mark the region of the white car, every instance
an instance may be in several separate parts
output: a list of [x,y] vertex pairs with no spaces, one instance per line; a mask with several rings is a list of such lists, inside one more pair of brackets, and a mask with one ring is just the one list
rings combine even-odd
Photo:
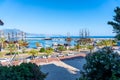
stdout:
[[0,58],[0,62],[4,62],[11,61],[9,59],[5,58]]
[[42,56],[42,58],[48,58],[46,56]]
[[59,57],[64,57],[64,55],[60,53],[56,56]]
[[69,53],[66,55],[70,56],[74,55],[74,53]]

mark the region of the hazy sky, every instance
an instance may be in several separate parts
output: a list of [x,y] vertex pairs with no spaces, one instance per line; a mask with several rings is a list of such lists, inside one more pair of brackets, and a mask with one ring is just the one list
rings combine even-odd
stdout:
[[112,20],[114,15],[114,10],[116,6],[120,6],[120,0],[0,0],[0,18],[5,24],[4,26],[0,26],[0,29],[9,28],[11,29],[16,28],[22,30],[26,32],[34,33],[53,34],[67,34],[67,32],[70,32],[71,35],[78,35],[80,29],[86,29],[90,31],[90,35],[114,35],[112,32],[112,27],[109,25],[107,25],[107,22]]

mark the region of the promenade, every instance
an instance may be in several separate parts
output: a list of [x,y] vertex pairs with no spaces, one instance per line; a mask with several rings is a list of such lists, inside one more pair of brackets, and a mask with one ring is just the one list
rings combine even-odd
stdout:
[[[83,70],[83,66],[86,62],[85,58],[84,58],[86,55],[86,53],[84,53],[80,52],[80,53],[73,55],[61,57],[57,57],[51,58],[53,57],[47,58],[41,58],[30,60],[26,60],[12,61],[12,65],[19,65],[24,62],[24,63],[28,63],[29,62],[34,63],[41,66],[40,67],[40,68],[42,72],[47,73],[48,73],[48,74],[45,80],[75,80],[80,77],[80,71]],[[11,63],[9,62],[2,62],[1,64],[4,66],[8,65]]]
[[[43,58],[39,58],[31,60],[26,60],[28,59],[24,60],[12,61],[12,63],[11,61],[12,65],[19,65],[24,62],[27,63],[29,62],[34,63],[38,65],[41,65],[50,63],[54,61],[54,62],[59,61],[67,60],[75,58],[85,57],[86,55],[86,53],[78,53],[80,54],[71,55],[71,56],[57,57]],[[10,62],[1,62],[2,65],[5,66],[10,64]]]

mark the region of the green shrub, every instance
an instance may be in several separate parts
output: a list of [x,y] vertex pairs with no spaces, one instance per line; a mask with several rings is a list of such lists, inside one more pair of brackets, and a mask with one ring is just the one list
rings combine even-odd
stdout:
[[39,52],[45,52],[45,48],[41,48]]
[[58,48],[59,52],[60,50],[61,52],[66,50],[67,49],[63,46],[59,46]]
[[76,50],[76,48],[69,48],[70,51],[72,51]]
[[81,72],[82,75],[80,79],[78,80],[120,80],[120,56],[116,53],[115,53],[110,49],[112,48],[104,48],[99,51],[95,52],[92,54],[87,55],[86,58],[86,63],[83,68],[85,70]]
[[51,55],[54,50],[53,49],[49,47],[50,48],[46,48],[45,52],[47,53],[47,56]]
[[47,74],[42,73],[40,70],[39,66],[35,65],[37,64],[29,63],[23,63],[18,66],[8,66],[10,67],[6,66],[0,66],[0,80],[44,80]]

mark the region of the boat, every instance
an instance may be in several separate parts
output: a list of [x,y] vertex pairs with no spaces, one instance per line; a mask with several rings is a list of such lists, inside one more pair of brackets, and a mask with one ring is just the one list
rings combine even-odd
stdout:
[[52,38],[44,38],[46,39],[42,39],[45,40],[52,40]]

